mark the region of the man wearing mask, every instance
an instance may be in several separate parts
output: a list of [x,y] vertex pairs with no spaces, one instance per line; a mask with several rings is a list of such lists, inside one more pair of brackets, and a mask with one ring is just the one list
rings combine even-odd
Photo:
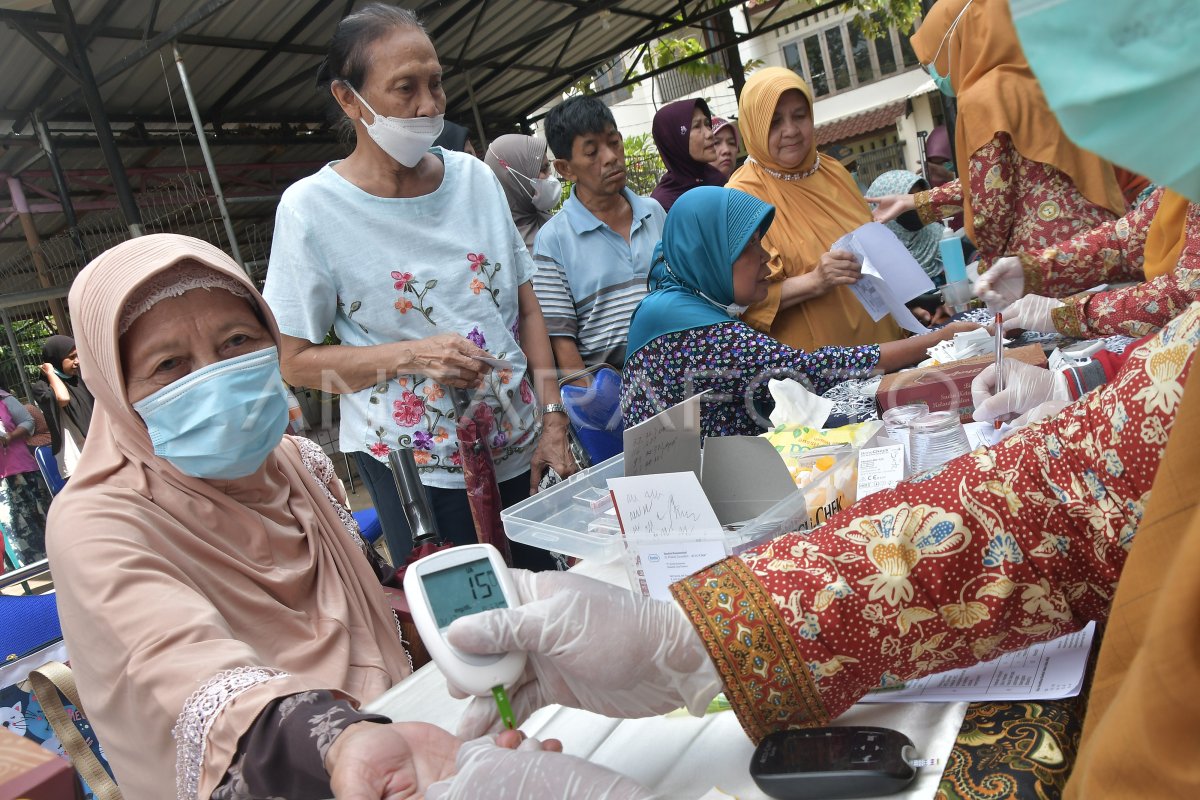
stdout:
[[629,319],[646,291],[646,280],[654,247],[659,242],[666,214],[654,199],[639,197],[627,188],[623,141],[610,110],[596,97],[572,97],[550,111],[545,122],[545,136],[555,156],[554,169],[574,186],[562,209],[538,232],[533,251],[537,271],[534,281],[560,373],[569,374],[604,362],[619,370],[625,361]]

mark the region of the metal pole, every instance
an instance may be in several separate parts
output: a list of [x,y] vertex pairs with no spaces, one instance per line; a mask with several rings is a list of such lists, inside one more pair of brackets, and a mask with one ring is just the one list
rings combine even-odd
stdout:
[[245,269],[232,222],[225,200],[214,162],[205,136],[203,123],[188,78],[184,62],[177,46],[173,44],[172,48],[178,71],[197,135],[199,144],[213,188],[214,194],[229,241],[232,257]]
[[[49,289],[53,285],[41,246],[40,236],[37,231],[19,177],[8,177],[7,183],[15,211],[17,212],[41,288]],[[51,300],[50,305],[58,330],[67,330],[66,315],[60,300]]]
[[24,365],[12,326],[11,318],[6,308],[0,308],[0,317],[3,321],[9,345],[12,351],[26,399],[33,401],[33,393],[24,369]]
[[111,127],[87,54],[85,46],[79,34],[69,0],[53,0],[54,7],[59,17],[64,23],[64,34],[69,52],[76,63],[81,81],[80,87],[102,151],[108,166],[119,202],[131,235],[137,237],[143,234],[141,216],[113,136]]
[[480,142],[477,153],[485,153],[488,148],[488,144],[478,104],[475,97],[473,83],[469,69],[465,74],[469,100],[471,104],[474,117]]
[[34,126],[43,152],[48,160],[49,166],[58,193],[62,211],[68,225],[69,235],[78,253],[81,265],[88,262],[87,252],[78,223],[78,219],[71,199],[69,185],[53,144],[48,128],[39,114],[34,114]]

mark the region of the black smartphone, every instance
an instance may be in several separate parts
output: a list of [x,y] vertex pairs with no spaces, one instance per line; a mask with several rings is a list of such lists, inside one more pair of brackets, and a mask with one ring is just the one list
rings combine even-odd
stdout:
[[766,795],[779,800],[832,800],[876,796],[902,791],[916,778],[916,770],[910,761],[915,751],[913,743],[902,733],[886,728],[862,726],[835,726],[783,731],[768,735],[757,747],[751,761],[750,774],[757,785]]

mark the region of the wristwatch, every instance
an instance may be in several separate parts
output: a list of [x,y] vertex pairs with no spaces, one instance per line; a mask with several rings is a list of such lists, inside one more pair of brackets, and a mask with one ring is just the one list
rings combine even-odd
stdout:
[[542,407],[542,415],[544,416],[551,413],[556,413],[560,412],[566,414],[567,410],[564,404],[560,402],[561,403],[551,403],[547,404]]

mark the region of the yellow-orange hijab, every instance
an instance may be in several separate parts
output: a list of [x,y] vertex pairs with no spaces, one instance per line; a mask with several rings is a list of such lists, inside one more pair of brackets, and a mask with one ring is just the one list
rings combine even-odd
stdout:
[[772,336],[787,345],[809,351],[825,345],[862,345],[896,340],[900,335],[898,326],[888,316],[875,323],[847,287],[837,287],[825,295],[779,312],[780,282],[783,278],[809,273],[837,238],[873,219],[861,192],[843,166],[835,158],[822,158],[814,175],[790,181],[772,176],[768,171],[802,173],[812,168],[817,158],[815,145],[797,170],[785,170],[769,155],[768,138],[772,116],[782,94],[791,89],[799,90],[813,107],[810,88],[796,73],[782,67],[756,70],[744,86],[739,103],[739,125],[748,154],[752,157],[732,175],[726,187],[737,188],[776,206],[775,221],[762,241],[783,259],[773,265],[772,284],[767,300],[751,308],[742,318],[759,328],[769,328]]
[[[949,75],[959,103],[955,137],[958,174],[967,177],[969,157],[991,140],[998,131],[1008,132],[1019,154],[1030,160],[1051,165],[1065,173],[1086,199],[1119,215],[1125,214],[1125,204],[1111,164],[1088,151],[1082,150],[1069,140],[1050,109],[1021,49],[1011,17],[1007,0],[938,0],[911,39],[914,50],[922,64],[933,63],[939,75]],[[969,235],[974,236],[968,181],[963,180],[964,218]],[[961,18],[944,45],[945,36],[961,13]]]
[[1187,214],[1190,200],[1167,188],[1163,195],[1147,236],[1144,252],[1144,261],[1143,268],[1146,280],[1150,280],[1175,270],[1180,258],[1185,241]]

